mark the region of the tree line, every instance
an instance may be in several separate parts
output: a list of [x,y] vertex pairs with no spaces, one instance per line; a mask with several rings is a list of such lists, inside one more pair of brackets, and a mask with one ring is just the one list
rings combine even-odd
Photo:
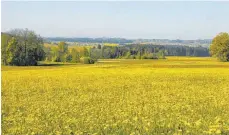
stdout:
[[86,46],[70,46],[70,47],[64,42],[59,42],[59,44],[57,45],[53,45],[45,47],[46,61],[65,62],[80,62],[82,58],[83,59],[87,59],[85,63],[93,63],[98,59],[163,59],[167,56],[206,56],[204,57],[209,56],[209,51],[207,48],[201,47],[175,46],[171,46],[151,45],[144,45],[134,44],[122,46],[108,46],[102,45],[90,46],[84,47]]
[[[176,46],[166,46],[147,44],[131,44],[123,46],[109,46],[98,44],[100,45],[88,46],[70,46],[65,42],[60,42],[56,45],[45,46],[42,38],[33,31],[26,29],[14,29],[6,34],[2,33],[2,43],[1,50],[2,58],[1,60],[3,65],[16,65],[20,66],[37,65],[39,61],[67,62],[77,63],[80,62],[87,64],[92,64],[98,59],[163,59],[167,56],[209,56],[209,49],[202,47]],[[219,34],[213,41],[210,50],[211,55],[218,57],[222,61],[229,61],[229,37],[227,33]]]

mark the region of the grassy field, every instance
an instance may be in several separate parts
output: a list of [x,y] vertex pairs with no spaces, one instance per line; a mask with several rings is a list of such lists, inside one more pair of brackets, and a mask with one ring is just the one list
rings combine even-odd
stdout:
[[148,135],[155,134],[188,134],[192,135],[213,134],[229,134],[229,62],[219,62],[212,58],[178,57],[168,57],[168,59],[162,60],[100,60],[95,64],[89,65],[75,64],[71,65],[26,67],[2,67],[2,134],[65,134],[121,134],[125,135],[144,134]]

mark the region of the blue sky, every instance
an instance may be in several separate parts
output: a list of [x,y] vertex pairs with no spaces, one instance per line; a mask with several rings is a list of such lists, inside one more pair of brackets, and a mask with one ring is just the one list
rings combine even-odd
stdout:
[[42,36],[46,36],[53,37],[57,36],[66,37],[112,37],[135,38],[149,38],[172,39],[210,39],[220,32],[229,32],[229,2],[151,2],[108,2],[41,2],[2,2],[2,16],[1,25],[3,33],[13,28],[27,28],[35,31]]

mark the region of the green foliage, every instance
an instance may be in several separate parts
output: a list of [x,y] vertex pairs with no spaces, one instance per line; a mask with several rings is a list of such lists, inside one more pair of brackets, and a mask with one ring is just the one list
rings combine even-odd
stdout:
[[128,59],[131,58],[131,53],[132,52],[128,51],[125,56],[124,58]]
[[73,55],[69,54],[64,55],[66,56],[66,62],[72,62],[72,56]]
[[227,33],[221,33],[219,34],[214,38],[210,47],[210,54],[215,57],[216,57],[221,61],[229,61],[229,34]]
[[85,57],[89,57],[89,52],[87,48],[85,46],[83,49],[83,56]]
[[43,41],[41,37],[37,35],[36,34],[36,33],[27,29],[15,29],[9,32],[9,33],[12,37],[10,41],[8,43],[4,53],[4,60],[5,58],[4,64],[9,65],[26,66],[33,65],[37,65],[37,61],[40,61],[44,59],[45,57],[45,53],[43,49]]
[[130,54],[129,59],[136,59],[136,56],[135,55],[131,55]]
[[59,59],[57,59],[61,62],[65,62],[68,60],[66,59],[68,54],[67,55],[68,51],[68,45],[64,42],[60,42],[58,45],[58,55]]
[[72,58],[71,62],[76,63],[80,61],[79,51],[78,53],[77,51],[74,47],[71,51],[71,54]]
[[62,60],[60,60],[58,48],[53,48],[55,47],[51,48],[52,62],[60,62]]
[[9,40],[8,45],[6,50],[7,58],[6,56],[7,60],[6,58],[6,64],[9,65],[14,65],[15,64],[17,59],[18,59],[18,56],[16,55],[19,55],[17,51],[18,45],[17,46],[18,42],[17,43],[16,38],[12,37],[10,41]]
[[95,60],[94,60],[89,57],[82,57],[81,59],[80,57],[80,62],[84,64],[94,64],[95,62]]
[[90,52],[90,57],[93,59],[99,59],[103,57],[101,57],[102,51],[103,50],[99,49],[94,48],[96,49],[91,49]]
[[51,52],[52,54],[51,48],[52,47],[44,47],[45,57],[45,61],[52,61],[52,55]]
[[140,58],[143,59],[158,59],[158,56],[154,53],[147,53],[143,54],[144,55]]
[[[45,51],[47,55],[46,56],[46,61],[59,62],[66,62],[77,63],[81,61],[81,62],[87,64],[91,64],[95,62],[93,61],[97,59],[97,57],[93,58],[89,56],[93,55],[94,56],[92,49],[96,49],[97,48],[85,47],[68,47],[67,43],[63,42],[59,42],[57,46],[51,45],[46,45],[46,47]],[[99,48],[98,50],[100,50]]]
[[68,51],[68,46],[65,42],[61,41],[63,42],[59,42],[58,47],[60,53],[67,53]]
[[159,50],[158,54],[157,52],[157,57],[160,59],[164,59],[165,57],[165,51],[163,50]]
[[102,48],[100,44],[97,46],[97,49],[101,49]]
[[141,55],[140,50],[137,54],[136,58],[139,59],[141,59]]
[[7,51],[6,53],[7,49],[6,51],[9,41],[10,41],[12,37],[8,34],[4,33],[1,33],[1,60],[3,65],[7,65],[6,60],[7,62]]
[[[127,59],[165,59],[165,56],[208,56],[208,52],[209,52],[207,48],[200,47],[174,46],[168,46],[146,45],[138,45],[132,44],[134,45],[118,46],[101,46],[101,50],[100,47],[88,46],[70,46],[68,50],[66,45],[65,49],[62,49],[65,47],[55,47],[55,45],[50,45],[52,46],[51,49],[46,49],[48,51],[52,51],[50,52],[46,52],[46,57],[48,57],[47,60],[53,59],[53,61],[58,62],[62,62],[69,61],[70,56],[71,58],[71,62],[75,63],[80,61],[79,59],[83,57],[89,57],[93,59],[93,60],[102,59],[120,59],[118,58]],[[76,50],[71,51],[74,47]],[[51,47],[47,45],[46,45],[47,48]],[[59,50],[66,50],[64,51],[57,51]],[[60,43],[58,44],[62,44],[64,43]],[[54,49],[57,48],[57,50]]]

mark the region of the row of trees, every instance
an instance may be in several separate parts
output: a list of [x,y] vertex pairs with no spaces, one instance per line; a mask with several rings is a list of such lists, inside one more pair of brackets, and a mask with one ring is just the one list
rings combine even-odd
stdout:
[[[58,62],[70,62],[75,63],[79,62],[88,63],[94,63],[98,59],[115,59],[119,58],[130,59],[162,59],[166,56],[209,56],[209,52],[208,48],[200,47],[176,46],[145,45],[137,44],[133,44],[122,46],[100,46],[102,45],[94,46],[73,46],[69,47],[65,42],[60,42],[56,45],[46,46],[44,47],[43,39],[33,31],[26,29],[24,30],[20,29],[16,29],[11,31],[6,34],[2,33],[2,44],[1,49],[2,57],[2,63],[5,65],[17,65],[22,66],[33,65],[37,65],[37,62],[42,60]],[[210,50],[211,55],[216,57],[223,61],[229,61],[229,37],[228,33],[219,33],[213,40]]]
[[57,46],[49,47],[44,47],[43,39],[33,31],[31,31],[27,29],[15,29],[11,31],[10,30],[7,34],[5,33],[1,33],[1,39],[2,37],[1,44],[1,58],[2,64],[7,65],[28,66],[34,66],[38,64],[38,61],[47,60],[45,61],[66,62],[73,62],[94,63],[94,59],[93,61],[89,56],[89,50],[85,47],[83,47],[83,50],[77,51],[75,48],[69,49],[67,44],[64,42],[60,42]]
[[94,63],[96,59],[91,59],[90,56],[90,48],[82,47],[73,47],[69,48],[68,45],[64,42],[59,42],[57,46],[53,45],[54,46],[46,46],[44,50],[46,55],[45,59],[46,61],[61,62],[69,62],[76,63],[81,62],[86,64],[90,64]]
[[131,44],[133,45],[119,46],[104,46],[102,47],[98,46],[97,48],[93,48],[89,51],[91,51],[91,57],[99,59],[99,58],[112,59],[118,58],[133,59],[161,59],[166,57],[164,56],[209,56],[209,50],[206,48],[202,47],[198,47],[178,46],[169,46],[151,45],[147,45]]
[[46,56],[45,59],[47,61],[60,62],[71,62],[75,63],[79,62],[88,63],[93,63],[98,59],[115,59],[119,58],[130,59],[152,59],[165,58],[165,51],[158,48],[147,49],[143,46],[139,48],[132,48],[132,46],[100,46],[102,45],[94,46],[89,46],[85,47],[81,46],[70,46],[70,47],[64,42],[59,42],[59,44],[45,47],[45,52]]
[[42,60],[58,62],[71,62],[75,63],[79,62],[88,63],[94,63],[98,59],[115,59],[119,58],[130,59],[163,59],[166,55],[183,56],[208,56],[208,51],[206,48],[173,46],[167,46],[145,45],[134,44],[123,46],[102,46],[100,45],[92,47],[92,46],[88,47],[78,46],[73,47],[73,46],[69,47],[65,42],[60,42],[56,45],[48,46],[44,47],[43,41],[41,37],[34,32],[27,29],[23,30],[24,29],[16,29],[11,31],[6,34],[2,33],[2,44],[1,48],[2,54],[2,63],[5,65],[17,65],[21,66],[32,65],[37,65],[37,62]]
[[82,57],[83,58],[87,58],[92,60],[103,59],[164,59],[166,55],[167,56],[209,56],[209,51],[207,48],[199,47],[171,46],[143,45],[135,44],[123,46],[100,46],[102,45],[94,46],[83,47],[81,46],[74,46],[68,47],[68,46],[65,42],[61,42],[57,45],[56,45],[45,47],[46,59],[46,61],[65,62],[80,62]]

